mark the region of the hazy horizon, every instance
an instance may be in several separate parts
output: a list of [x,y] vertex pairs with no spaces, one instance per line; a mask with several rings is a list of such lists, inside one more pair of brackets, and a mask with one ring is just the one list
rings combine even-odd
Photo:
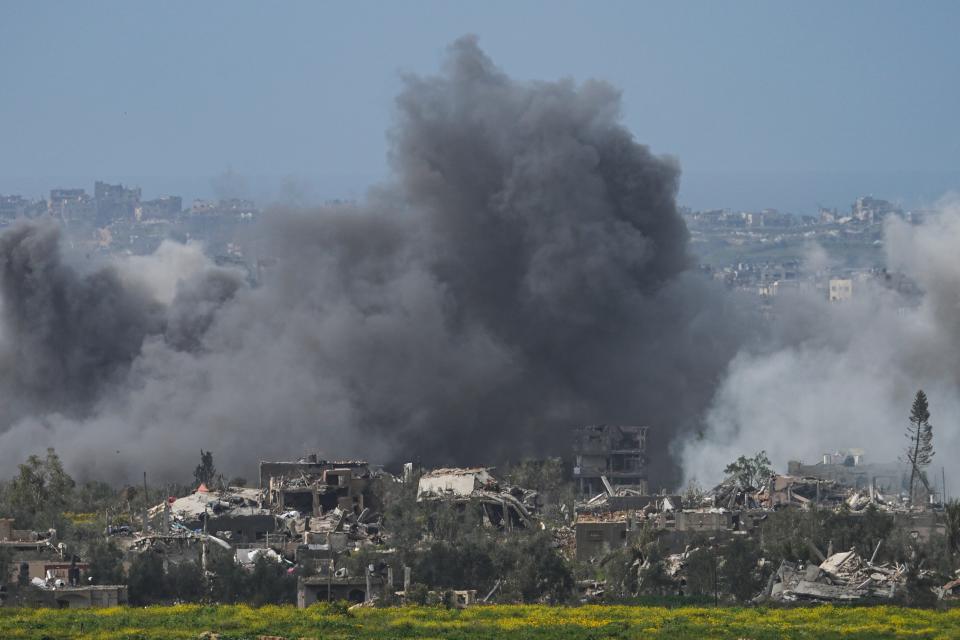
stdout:
[[[932,209],[943,198],[956,192],[960,185],[960,172],[862,171],[835,172],[819,171],[694,171],[681,172],[678,205],[696,210],[719,209],[754,211],[770,208],[798,215],[816,215],[819,206],[846,211],[858,196],[868,195],[889,200],[907,209]],[[381,183],[387,176],[340,175],[326,176],[268,175],[238,175],[242,185],[238,194],[264,205],[295,203],[312,206],[335,200],[362,200],[369,188]],[[195,199],[217,198],[218,194],[214,184],[219,175],[174,177],[124,175],[17,178],[0,176],[0,195],[15,194],[34,199],[46,198],[52,188],[84,188],[91,194],[96,180],[142,188],[145,199],[169,195],[182,196],[186,208]]]
[[960,185],[960,135],[953,123],[960,104],[959,61],[951,50],[960,10],[957,3],[846,2],[776,3],[664,3],[552,4],[547,21],[539,4],[486,3],[483,7],[432,2],[361,7],[292,2],[271,9],[252,2],[175,3],[6,3],[0,6],[0,73],[7,89],[0,105],[0,135],[7,151],[0,155],[0,192],[39,197],[56,186],[92,188],[93,180],[139,184],[148,198],[171,193],[189,199],[212,196],[211,179],[230,168],[247,180],[252,196],[264,202],[281,197],[292,175],[298,194],[313,201],[357,198],[387,176],[388,134],[396,115],[395,96],[405,74],[434,73],[448,43],[467,33],[476,34],[485,50],[518,81],[598,78],[620,89],[623,123],[652,153],[676,157],[682,169],[679,204],[696,208],[778,209],[801,214],[815,212],[817,204],[844,209],[858,195],[871,194],[914,207],[926,207]]

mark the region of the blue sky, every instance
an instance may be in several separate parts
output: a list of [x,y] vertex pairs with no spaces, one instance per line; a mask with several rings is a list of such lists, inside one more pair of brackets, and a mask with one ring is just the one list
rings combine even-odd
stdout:
[[482,47],[508,73],[520,79],[602,78],[623,89],[623,121],[654,151],[678,156],[685,173],[680,200],[696,206],[811,208],[816,201],[842,207],[860,191],[922,204],[960,186],[960,2],[516,2],[397,2],[365,3],[281,2],[49,2],[0,0],[0,194],[18,190],[34,196],[64,181],[91,189],[94,178],[140,182],[147,197],[177,190],[189,197],[209,194],[211,178],[230,168],[245,178],[252,195],[268,195],[285,180],[294,180],[315,198],[355,197],[386,174],[386,136],[400,74],[436,72],[447,44],[464,33],[478,33]]

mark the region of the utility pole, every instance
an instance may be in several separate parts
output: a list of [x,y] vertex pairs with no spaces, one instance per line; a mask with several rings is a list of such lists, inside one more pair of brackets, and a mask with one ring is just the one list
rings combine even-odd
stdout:
[[945,507],[948,501],[945,480],[945,467],[943,466],[941,467],[942,475],[942,501]]
[[143,472],[144,492],[144,504],[142,517],[143,523],[142,522],[143,534],[145,537],[148,533],[148,517],[149,499],[147,487],[147,476],[146,471]]
[[365,602],[369,602],[373,600],[372,593],[372,585],[371,580],[372,574],[374,570],[374,566],[375,565],[371,564],[366,567],[365,575],[365,588],[366,586]]
[[208,559],[208,549],[207,528],[207,509],[205,504],[204,508],[203,529],[203,534],[201,545],[201,562],[204,573],[207,571]]
[[718,575],[717,552],[717,544],[712,545],[713,551],[713,567],[714,589],[714,601],[715,607],[718,607]]

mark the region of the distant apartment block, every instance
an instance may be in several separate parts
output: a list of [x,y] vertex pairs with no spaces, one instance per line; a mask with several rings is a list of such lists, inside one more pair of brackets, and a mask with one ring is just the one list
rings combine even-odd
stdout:
[[13,220],[17,218],[30,216],[35,207],[34,203],[18,195],[14,195],[4,196],[0,195],[0,219],[9,220]]
[[170,220],[177,217],[182,212],[183,208],[182,198],[178,196],[165,196],[154,199],[141,202],[136,217],[141,220]]
[[61,189],[51,189],[48,204],[48,214],[54,217],[66,221],[89,220],[94,219],[96,212],[96,205],[94,199],[82,189]]
[[838,302],[848,300],[852,298],[852,279],[829,279],[829,302]]
[[96,219],[98,225],[105,226],[116,220],[133,220],[140,205],[141,188],[126,188],[121,184],[113,185],[98,181],[95,182],[94,197],[96,204]]
[[857,221],[876,224],[880,222],[889,215],[902,215],[902,210],[898,207],[888,201],[868,196],[862,196],[857,198],[851,209],[851,217]]

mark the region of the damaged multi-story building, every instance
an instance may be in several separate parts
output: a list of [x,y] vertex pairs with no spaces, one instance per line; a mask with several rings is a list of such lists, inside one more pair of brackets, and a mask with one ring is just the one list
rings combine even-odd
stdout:
[[573,477],[580,495],[595,495],[605,491],[612,495],[620,488],[626,488],[641,494],[648,494],[647,456],[646,451],[648,426],[631,426],[607,424],[581,426],[575,430],[573,451],[575,455]]
[[374,490],[375,478],[367,462],[359,460],[323,460],[312,454],[296,461],[282,462],[271,462],[261,461],[259,486],[265,493],[267,506],[279,512],[294,510],[301,513],[319,516],[336,509],[360,515],[364,509],[381,509]]

